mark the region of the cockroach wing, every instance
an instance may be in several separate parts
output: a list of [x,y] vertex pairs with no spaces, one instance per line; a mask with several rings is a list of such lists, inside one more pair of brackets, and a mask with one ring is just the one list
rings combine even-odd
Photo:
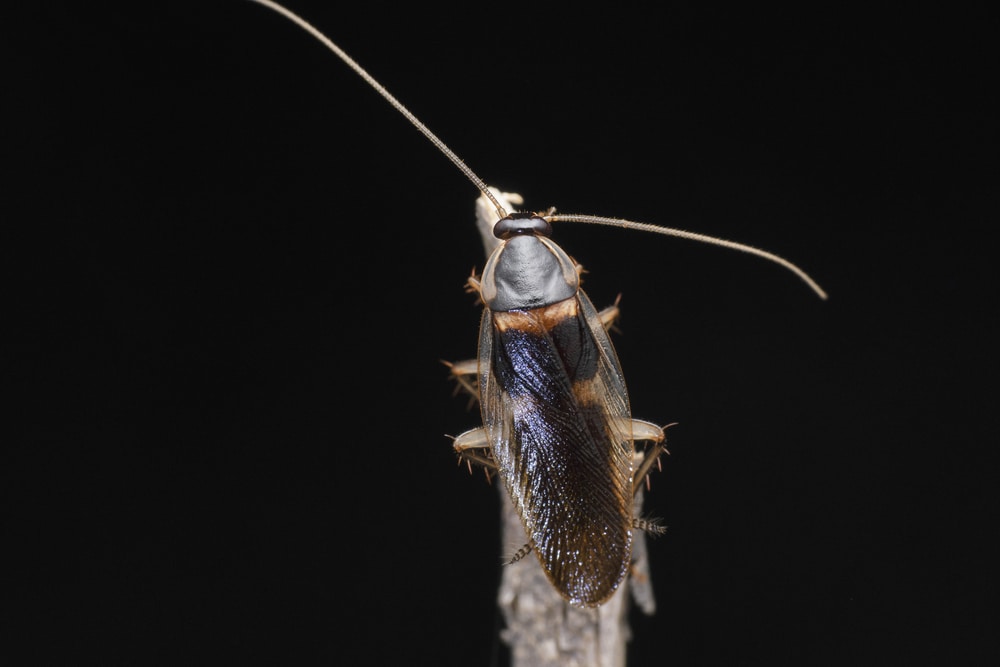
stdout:
[[499,471],[532,546],[549,580],[572,604],[595,607],[608,599],[623,580],[630,562],[632,534],[632,437],[628,397],[618,359],[596,310],[581,289],[576,295],[558,303],[532,309],[498,313],[485,307],[481,324],[479,356],[481,406],[484,425]]

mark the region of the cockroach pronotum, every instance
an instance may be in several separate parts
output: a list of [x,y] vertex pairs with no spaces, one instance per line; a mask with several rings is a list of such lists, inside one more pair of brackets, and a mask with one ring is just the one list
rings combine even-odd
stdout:
[[[657,523],[634,515],[632,498],[649,469],[663,451],[664,431],[659,425],[632,418],[624,376],[607,331],[618,311],[615,306],[599,312],[580,287],[580,268],[551,238],[552,222],[563,221],[602,224],[690,239],[753,254],[790,269],[822,299],[827,295],[805,272],[781,257],[744,244],[672,228],[620,219],[574,214],[507,212],[499,197],[434,134],[339,47],[298,15],[269,0],[251,0],[282,14],[321,41],[399,111],[469,178],[495,209],[497,220],[492,231],[497,240],[480,276],[468,278],[468,287],[477,293],[483,305],[477,361],[452,365],[452,374],[468,392],[479,399],[483,426],[463,433],[453,440],[458,457],[497,472],[520,518],[529,542],[510,559],[511,563],[533,551],[552,585],[572,605],[595,608],[608,600],[622,584],[630,566],[634,530],[662,531]],[[653,443],[639,466],[633,455],[636,441]]]

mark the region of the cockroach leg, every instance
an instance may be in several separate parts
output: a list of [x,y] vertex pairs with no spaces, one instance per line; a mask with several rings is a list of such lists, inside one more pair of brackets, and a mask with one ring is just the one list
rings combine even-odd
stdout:
[[633,492],[637,493],[640,486],[645,483],[649,489],[649,473],[654,464],[660,470],[659,457],[664,453],[669,454],[665,445],[665,429],[675,424],[670,424],[665,427],[661,427],[654,423],[642,420],[632,419],[632,426],[633,442],[653,443],[646,451],[637,451],[637,458],[642,458],[636,468],[633,479]]
[[442,360],[442,363],[448,367],[450,371],[450,376],[456,383],[455,393],[464,392],[470,396],[468,407],[469,410],[479,401],[478,374],[478,362],[475,358],[456,362],[450,362]]
[[454,439],[453,447],[460,461],[466,461],[471,467],[473,463],[483,467],[486,471],[488,482],[492,479],[491,474],[497,470],[497,466],[491,455],[485,429],[480,427],[462,433]]
[[666,531],[666,527],[661,524],[658,520],[649,518],[635,517],[633,520],[633,527],[644,532],[644,533],[656,536],[663,535]]
[[598,314],[600,320],[605,329],[610,332],[619,333],[621,332],[615,325],[620,316],[620,312],[619,303],[622,296],[619,294],[612,305],[601,310]]
[[522,559],[529,554],[530,554],[533,548],[531,544],[527,543],[520,548],[518,550],[512,557],[505,562],[505,564],[509,565],[517,562]]
[[[480,294],[480,282],[475,270],[474,268],[472,274],[466,279],[465,291],[479,296]],[[477,300],[477,304],[482,302]]]

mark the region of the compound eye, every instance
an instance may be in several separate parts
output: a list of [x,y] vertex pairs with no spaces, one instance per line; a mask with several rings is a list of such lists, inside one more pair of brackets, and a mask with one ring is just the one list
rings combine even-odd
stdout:
[[551,236],[551,224],[543,218],[531,213],[514,213],[498,221],[494,226],[493,233],[497,238],[505,240],[517,235],[527,234],[547,237]]

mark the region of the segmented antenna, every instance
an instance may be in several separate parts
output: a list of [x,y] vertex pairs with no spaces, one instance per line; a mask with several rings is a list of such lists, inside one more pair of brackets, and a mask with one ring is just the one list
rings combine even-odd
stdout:
[[[507,212],[483,181],[441,140],[363,68],[325,35],[297,14],[277,3],[270,0],[250,0],[271,9],[287,18],[302,28],[323,44],[359,75],[413,125],[467,177],[494,206],[499,220],[508,216]],[[673,228],[622,219],[580,214],[549,214],[542,217],[551,222],[559,221],[598,224],[661,234],[724,247],[757,256],[777,264],[791,271],[801,279],[822,299],[828,299],[827,293],[807,274],[794,264],[775,254],[744,244],[724,239]]]
[[267,0],[249,0],[269,8],[284,16],[305,30],[322,43],[358,74],[412,124],[436,147],[449,159],[453,162],[494,205],[500,219],[509,215],[488,189],[486,184],[441,140],[398,100],[352,58],[325,35],[297,14],[277,3]]
[[550,222],[563,221],[605,225],[666,235],[724,247],[734,250],[754,255],[778,264],[791,271],[806,283],[821,299],[826,300],[828,295],[807,273],[791,262],[777,255],[750,245],[679,229],[623,219],[577,214],[554,214],[543,218]]

